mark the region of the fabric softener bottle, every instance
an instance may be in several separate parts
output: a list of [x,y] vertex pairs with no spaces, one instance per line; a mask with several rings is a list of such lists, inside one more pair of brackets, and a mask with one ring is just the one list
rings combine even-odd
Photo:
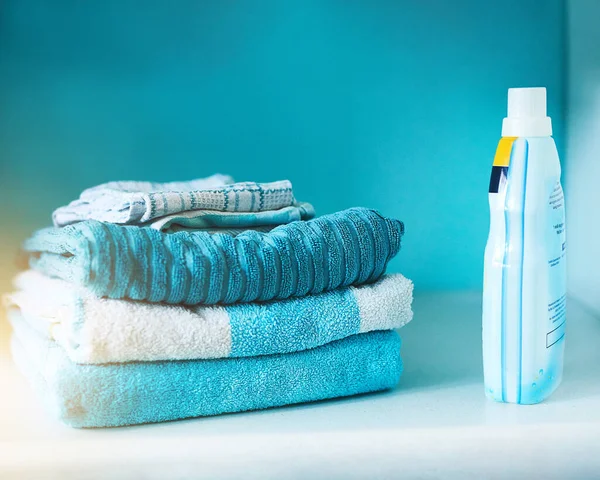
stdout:
[[551,119],[546,116],[546,88],[514,88],[508,90],[508,116],[503,120],[502,135],[494,160],[489,188],[490,230],[485,252],[483,307],[483,351],[485,386],[486,395],[496,401],[523,404],[535,404],[547,398],[558,386],[562,378],[565,333],[566,273],[565,212],[563,193],[560,181],[561,169],[557,150],[552,135]]

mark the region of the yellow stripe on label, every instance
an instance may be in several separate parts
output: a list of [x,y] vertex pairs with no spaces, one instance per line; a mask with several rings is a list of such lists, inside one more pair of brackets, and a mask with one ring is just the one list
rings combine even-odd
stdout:
[[496,152],[494,159],[493,166],[500,167],[508,167],[510,162],[510,157],[513,143],[518,137],[504,137],[500,139]]

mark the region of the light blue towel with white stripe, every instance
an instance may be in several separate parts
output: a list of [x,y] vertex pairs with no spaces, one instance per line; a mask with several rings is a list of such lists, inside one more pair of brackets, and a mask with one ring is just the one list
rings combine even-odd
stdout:
[[[213,223],[237,218],[246,225],[262,219],[245,213],[276,211],[283,208],[294,211],[296,215],[302,215],[303,209],[297,209],[297,203],[294,198],[291,182],[287,180],[268,183],[245,182],[233,184],[233,179],[229,176],[217,174],[207,178],[183,182],[160,183],[127,181],[105,183],[85,190],[81,193],[80,198],[63,207],[58,208],[53,214],[54,226],[63,226],[86,220],[95,220],[119,224],[152,226],[153,228],[166,229],[165,222],[171,225],[183,222],[190,226],[194,219],[201,223],[199,215],[185,215],[185,212],[214,212],[209,219]],[[235,214],[221,217],[216,212]],[[156,219],[170,217],[165,221],[156,223]],[[310,214],[312,207],[306,203],[305,208]],[[269,215],[262,215],[269,221]],[[270,219],[271,225],[275,221]]]
[[13,311],[12,320],[15,333],[11,345],[16,363],[33,384],[40,396],[55,416],[73,427],[106,427],[164,421],[265,408],[359,394],[392,388],[397,384],[402,371],[399,336],[394,330],[359,334],[315,348],[292,353],[251,357],[208,360],[149,362],[97,365],[79,365],[70,361],[62,348],[33,331]]
[[19,310],[29,325],[61,346],[71,360],[77,363],[119,363],[133,361],[146,361],[240,357],[293,352],[316,347],[354,334],[402,327],[412,319],[412,282],[399,274],[385,276],[376,283],[344,288],[304,297],[275,301],[217,306],[184,306],[99,298],[83,288],[79,288],[61,280],[49,278],[35,271],[26,271],[15,278],[16,291],[5,298],[8,308]]
[[372,209],[354,208],[306,221],[295,222],[277,227],[267,233],[247,231],[237,236],[189,231],[166,234],[148,227],[125,226],[88,220],[61,228],[50,228],[37,231],[24,245],[24,250],[29,253],[31,267],[41,272],[89,288],[96,296],[193,305],[260,301],[315,294],[345,286],[372,282],[381,277],[389,261],[398,253],[404,228],[402,222],[385,217]]

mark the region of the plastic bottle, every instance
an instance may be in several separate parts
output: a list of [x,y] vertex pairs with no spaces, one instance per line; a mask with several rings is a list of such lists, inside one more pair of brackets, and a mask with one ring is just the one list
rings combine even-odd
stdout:
[[538,403],[548,397],[558,386],[562,378],[564,350],[566,287],[566,258],[564,197],[560,181],[561,169],[557,150],[552,135],[551,119],[546,116],[546,88],[513,88],[508,90],[508,116],[503,120],[502,135],[495,155],[489,188],[490,230],[485,252],[483,307],[483,351],[485,390],[488,397],[496,401],[523,404]]

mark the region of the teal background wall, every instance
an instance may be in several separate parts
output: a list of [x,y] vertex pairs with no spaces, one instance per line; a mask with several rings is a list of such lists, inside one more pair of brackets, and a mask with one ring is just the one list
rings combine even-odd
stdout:
[[28,0],[4,0],[0,7],[0,193],[3,206],[2,259],[6,272],[12,272],[8,258],[31,230],[49,224],[52,209],[76,197],[83,188],[114,179],[173,180],[204,176],[219,170],[241,180],[266,181],[291,178],[298,198],[312,202],[320,214],[358,205],[373,207],[406,221],[404,249],[391,267],[413,278],[418,289],[481,289],[482,261],[488,221],[487,188],[490,167],[505,112],[506,90],[512,86],[547,86],[558,146],[563,144],[564,4],[560,0],[352,1],[147,1],[111,0],[91,2]]
[[568,108],[566,112],[568,130],[567,141],[567,152],[568,164],[566,169],[568,266],[568,277],[569,293],[600,316],[600,252],[598,248],[598,239],[600,235],[598,208],[600,201],[600,191],[597,184],[600,173],[600,30],[598,23],[600,16],[600,3],[596,0],[568,0],[569,35],[568,44]]

